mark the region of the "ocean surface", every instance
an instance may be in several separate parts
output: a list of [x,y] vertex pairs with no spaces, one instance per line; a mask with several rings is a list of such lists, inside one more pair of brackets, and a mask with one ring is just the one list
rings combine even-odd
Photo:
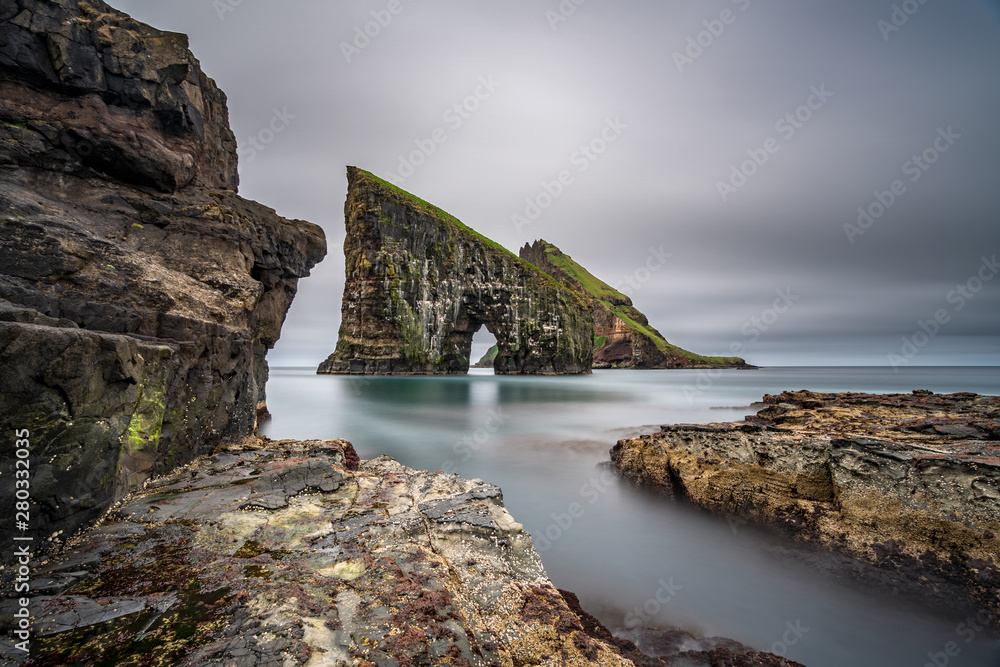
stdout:
[[492,371],[475,369],[467,376],[374,378],[315,375],[312,369],[272,369],[266,392],[273,419],[261,429],[270,438],[346,438],[364,459],[386,454],[413,468],[454,472],[500,485],[508,510],[531,534],[555,585],[578,593],[585,607],[610,626],[677,625],[701,635],[729,637],[815,667],[971,667],[1000,666],[1000,641],[963,623],[963,618],[913,606],[857,586],[841,584],[781,557],[774,539],[737,523],[712,517],[624,486],[599,465],[618,439],[656,431],[661,424],[742,420],[763,395],[787,390],[897,392],[925,389],[941,393],[964,391],[1000,395],[1000,368],[863,368],[774,368],[751,371],[597,371],[591,376],[545,377],[493,376]]

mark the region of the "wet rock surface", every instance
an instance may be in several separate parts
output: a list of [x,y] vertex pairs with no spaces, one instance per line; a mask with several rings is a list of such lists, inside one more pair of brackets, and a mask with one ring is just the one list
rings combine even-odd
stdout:
[[744,423],[664,426],[658,434],[620,441],[611,452],[612,462],[626,479],[641,487],[703,507],[715,513],[768,526],[792,538],[783,556],[808,563],[836,576],[849,577],[885,591],[917,599],[941,609],[960,611],[976,608],[997,626],[1000,619],[1000,440],[1000,398],[967,394],[939,395],[920,390],[907,395],[823,394],[801,391],[765,397],[759,411]]
[[[274,442],[251,439],[239,447],[227,447],[151,483],[116,506],[103,521],[50,560],[33,564],[34,584],[48,591],[31,602],[35,634],[30,660],[23,660],[8,642],[2,644],[5,664],[226,665],[633,665],[610,634],[599,635],[550,583],[529,537],[503,507],[501,490],[478,480],[408,469],[386,457],[357,464],[351,445],[343,441]],[[0,627],[12,624],[12,602],[0,606]]]
[[590,303],[543,272],[475,232],[445,212],[358,168],[348,168],[349,190],[345,210],[347,234],[345,242],[346,282],[342,305],[342,319],[336,351],[318,368],[320,373],[357,374],[465,374],[468,370],[473,336],[483,325],[497,337],[498,351],[493,363],[496,374],[578,374],[591,372],[593,349],[593,315]]
[[[32,509],[30,534],[36,546],[52,544],[100,517],[112,503],[150,477],[253,433],[267,378],[266,351],[274,346],[298,283],[325,254],[325,238],[319,226],[282,218],[272,210],[237,196],[236,143],[229,126],[226,98],[188,50],[186,36],[147,27],[101,2],[10,0],[0,5],[0,431],[29,430]],[[6,449],[0,462],[0,499],[14,497],[13,453]],[[0,539],[9,542],[9,521],[0,528]]]

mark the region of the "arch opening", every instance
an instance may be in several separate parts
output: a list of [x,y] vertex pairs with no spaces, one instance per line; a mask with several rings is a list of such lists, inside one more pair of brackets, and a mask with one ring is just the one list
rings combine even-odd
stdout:
[[491,368],[497,352],[497,339],[487,326],[483,325],[473,333],[472,345],[470,359],[470,367],[479,368]]

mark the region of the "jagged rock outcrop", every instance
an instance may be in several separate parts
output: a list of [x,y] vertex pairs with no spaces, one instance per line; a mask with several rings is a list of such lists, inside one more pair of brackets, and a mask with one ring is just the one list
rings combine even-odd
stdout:
[[764,397],[765,407],[742,424],[664,426],[658,434],[620,441],[612,451],[612,461],[624,477],[636,484],[728,516],[735,525],[748,521],[776,528],[819,555],[797,555],[837,575],[859,578],[871,586],[932,602],[938,608],[964,611],[974,605],[1000,624],[1000,398],[969,394],[937,395],[922,391],[907,395],[829,394],[798,392]]
[[173,192],[190,184],[235,191],[238,183],[235,137],[229,127],[226,99],[189,50],[186,35],[157,30],[131,19],[100,0],[8,0],[0,5],[0,137],[5,145],[0,164],[97,177]]
[[590,373],[593,347],[593,319],[589,302],[492,241],[481,236],[445,212],[358,168],[348,168],[349,190],[345,210],[347,234],[344,246],[346,258],[346,283],[342,306],[342,319],[336,351],[319,367],[319,373],[388,374],[462,374],[468,371],[473,335],[484,325],[498,340],[498,352],[493,365],[497,374],[565,374]]
[[594,316],[594,335],[595,339],[594,368],[694,368],[723,367],[748,368],[745,360],[734,357],[707,357],[693,353],[670,344],[649,322],[646,316],[635,308],[630,298],[597,278],[554,245],[541,239],[526,245],[519,252],[520,257],[546,272],[562,284],[595,301]]
[[[39,549],[55,534],[64,537],[99,517],[111,504],[152,476],[253,432],[267,377],[266,351],[275,344],[298,281],[325,255],[325,237],[318,226],[282,218],[271,209],[237,197],[236,144],[228,123],[226,99],[188,50],[186,36],[147,27],[97,0],[11,0],[0,5],[0,432],[30,431],[31,520],[28,534]],[[14,497],[14,450],[5,446],[0,464],[0,498]],[[0,535],[8,544],[13,522],[4,522]]]

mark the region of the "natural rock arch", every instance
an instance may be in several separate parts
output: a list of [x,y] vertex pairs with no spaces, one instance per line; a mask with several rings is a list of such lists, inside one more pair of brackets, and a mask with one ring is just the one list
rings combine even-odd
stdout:
[[554,279],[441,210],[353,166],[348,169],[349,191],[345,211],[347,234],[345,242],[346,280],[337,350],[318,368],[321,374],[465,374],[468,370],[473,335],[484,325],[497,339],[499,351],[493,368],[497,374],[578,374],[591,372],[593,349],[593,315],[590,301],[557,283]]

